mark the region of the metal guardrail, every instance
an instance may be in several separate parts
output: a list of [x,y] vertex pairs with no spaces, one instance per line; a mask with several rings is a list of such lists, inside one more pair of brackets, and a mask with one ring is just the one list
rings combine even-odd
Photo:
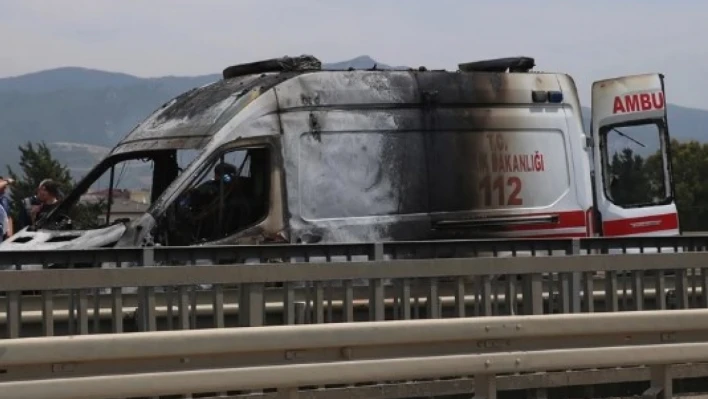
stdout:
[[[708,236],[614,239],[445,241],[373,244],[101,249],[85,251],[29,252],[0,252],[0,265],[33,264],[83,268],[73,270],[7,271],[0,283],[0,338],[213,328],[372,321],[566,313],[624,312],[634,310],[708,308]],[[496,377],[499,389],[529,389],[588,384],[600,378],[607,382],[641,381],[650,378],[650,370],[644,366],[609,370],[563,371],[526,375],[520,380],[511,375]],[[474,382],[467,378],[358,386],[356,391],[368,398],[383,397],[395,391],[399,397],[429,396],[469,392]],[[676,378],[708,376],[708,364],[674,366],[673,371]],[[350,387],[335,387],[306,397],[330,397]],[[1,340],[0,345],[23,340]],[[639,253],[617,256],[609,253]],[[95,269],[102,264],[113,268]]]
[[[88,317],[94,324],[99,321],[110,321],[112,314],[112,294],[94,291],[86,294],[86,299],[92,306],[88,310]],[[43,295],[23,295],[21,303],[23,324],[43,324]],[[190,290],[190,313],[196,317],[213,316],[214,304],[213,292],[209,290]],[[69,321],[72,315],[69,308],[73,299],[70,293],[53,295],[53,318],[55,323],[64,323]],[[284,307],[281,289],[264,288],[265,313],[282,314]],[[155,291],[155,312],[157,318],[166,318],[173,305],[174,293],[169,290]],[[122,319],[131,320],[140,309],[140,296],[134,292],[122,292]],[[238,288],[222,289],[224,314],[238,316],[240,299]],[[438,291],[441,313],[455,306],[455,287],[443,281]],[[591,283],[593,303],[603,305],[607,283],[603,276],[595,275]],[[353,306],[359,309],[368,309],[369,299],[369,288],[365,286],[353,286]],[[411,301],[422,305],[426,304],[428,294],[425,287],[411,286]],[[549,308],[549,301],[553,301],[554,281],[544,280],[543,285],[544,308]],[[293,300],[297,306],[304,305],[308,298],[308,287],[294,289]],[[335,311],[341,311],[344,304],[341,292],[335,292],[330,305]],[[620,285],[617,295],[619,301],[631,301],[633,292],[631,287],[626,290]],[[674,275],[664,276],[665,284],[664,294],[674,292],[675,286]],[[656,296],[658,291],[654,288],[644,288],[643,296],[645,300],[658,302]],[[394,309],[398,299],[394,296],[384,298],[384,306],[388,312]],[[474,307],[478,298],[474,295],[465,295],[465,306]],[[464,281],[464,288],[467,293],[475,291],[474,282]],[[305,324],[305,313],[296,312],[296,324]],[[493,305],[506,300],[504,292],[491,299]],[[7,314],[0,311],[0,326],[7,326]],[[0,296],[0,309],[7,309],[8,299]],[[690,295],[702,296],[702,287],[697,287]],[[523,303],[523,297],[517,293],[517,306]],[[656,281],[656,277],[648,278],[644,276],[644,282]],[[626,278],[618,275],[618,282],[622,283]],[[667,304],[670,308],[676,304]],[[696,278],[700,276],[688,276]]]
[[[708,307],[708,257],[708,252],[686,252],[671,254],[597,255],[574,255],[535,257],[419,259],[347,262],[273,263],[184,267],[165,267],[16,271],[5,272],[9,278],[0,279],[0,294],[5,305],[6,339],[35,335],[80,334],[125,331],[124,301],[132,300],[138,312],[134,329],[145,331],[215,327],[317,323],[530,314],[565,313]],[[27,332],[23,319],[31,310],[34,323],[41,317],[41,332]],[[55,330],[56,313],[65,319],[70,318],[67,331]],[[39,293],[31,296],[32,309],[23,305],[27,300],[26,292]],[[42,309],[37,315],[37,303]]]
[[[337,384],[340,390],[358,390],[350,384],[474,376],[474,397],[495,398],[499,379],[516,380],[518,386],[537,375],[525,374],[551,371],[641,366],[650,368],[651,387],[644,393],[650,397],[672,398],[673,365],[708,362],[708,310],[684,310],[672,312],[646,312],[492,317],[440,320],[426,320],[248,328],[244,329],[216,329],[182,332],[155,332],[113,335],[36,338],[4,341],[0,357],[0,398],[79,399],[209,393],[274,389],[295,399],[307,387]],[[703,377],[708,377],[708,369],[703,367]]]
[[574,254],[648,252],[704,251],[708,246],[708,235],[683,235],[685,236],[564,239],[511,239],[455,240],[338,244],[284,244],[221,246],[157,247],[41,251],[0,251],[0,265],[10,269],[28,265],[36,265],[41,268],[56,267],[97,267],[102,266],[123,267],[145,265],[234,264],[258,262],[298,262],[361,261],[378,260],[460,258],[488,256],[545,256]]

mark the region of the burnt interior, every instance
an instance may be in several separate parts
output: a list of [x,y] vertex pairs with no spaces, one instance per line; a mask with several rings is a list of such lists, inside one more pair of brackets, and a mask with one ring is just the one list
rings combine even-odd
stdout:
[[[267,215],[269,204],[271,157],[269,148],[265,147],[255,148],[236,148],[225,150],[216,154],[203,166],[190,183],[158,219],[153,235],[156,241],[162,245],[177,246],[191,245],[219,240],[236,234],[264,219]],[[224,171],[223,165],[228,165],[234,168]]]

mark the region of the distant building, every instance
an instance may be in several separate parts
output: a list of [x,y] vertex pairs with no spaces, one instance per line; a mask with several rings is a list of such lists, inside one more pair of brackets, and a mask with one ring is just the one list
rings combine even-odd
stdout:
[[[126,219],[133,220],[147,211],[149,204],[135,201],[128,199],[118,198],[113,200],[113,204],[111,208],[111,213],[110,217],[111,221],[118,219]],[[105,214],[99,217],[99,223],[105,223]]]
[[[149,192],[141,191],[132,192],[125,189],[114,189],[113,194],[110,218],[112,222],[117,219],[127,219],[132,220],[145,213],[149,206]],[[102,200],[107,202],[110,190],[96,190],[88,193],[82,196],[80,201],[87,203],[94,203]],[[98,222],[102,224],[106,222],[106,214],[98,216]]]
[[[121,198],[126,199],[130,199],[131,191],[124,189],[113,189],[112,191],[114,199]],[[98,190],[90,192],[87,195],[93,196],[99,198],[107,199],[109,195],[109,189],[105,189],[103,190]]]
[[141,203],[148,204],[150,203],[150,192],[146,190],[137,190],[135,191],[131,191],[129,197],[130,200]]

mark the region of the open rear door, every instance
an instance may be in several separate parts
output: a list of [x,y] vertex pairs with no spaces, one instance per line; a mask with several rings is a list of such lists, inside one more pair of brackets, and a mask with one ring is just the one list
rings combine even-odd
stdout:
[[606,237],[652,235],[680,235],[677,210],[674,197],[663,74],[648,74],[622,77],[595,82],[592,88],[592,121],[595,198],[600,221],[601,234]]

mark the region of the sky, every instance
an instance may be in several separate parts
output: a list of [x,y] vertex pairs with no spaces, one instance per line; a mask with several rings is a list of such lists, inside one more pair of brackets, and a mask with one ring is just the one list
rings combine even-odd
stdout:
[[708,71],[708,47],[702,43],[708,36],[708,1],[690,0],[595,0],[591,1],[551,0],[355,0],[0,0],[0,78],[64,66],[78,66],[132,74],[137,76],[192,75],[219,73],[227,65],[286,55],[312,54],[324,62],[342,61],[366,54],[385,64],[455,69],[458,63],[490,58],[520,55],[535,57],[538,70],[568,73],[574,78],[584,104],[589,104],[589,87],[594,80],[636,73],[661,72],[666,75],[667,102],[690,107],[708,109],[708,81],[701,71]]

